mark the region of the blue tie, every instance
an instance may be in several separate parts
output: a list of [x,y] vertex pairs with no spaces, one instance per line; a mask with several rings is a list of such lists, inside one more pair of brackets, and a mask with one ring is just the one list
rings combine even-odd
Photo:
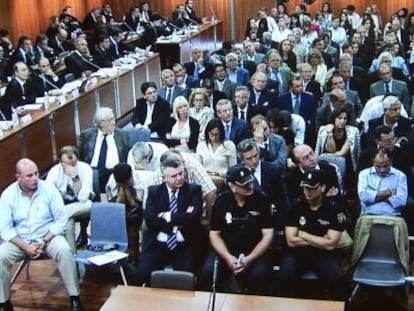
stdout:
[[230,125],[227,123],[225,126],[225,140],[229,140],[230,138]]
[[107,138],[107,134],[104,134],[103,137],[101,148],[99,155],[98,162],[98,168],[101,169],[105,169],[106,167],[106,161],[108,149],[108,146],[106,138]]
[[[173,231],[168,237],[167,242],[167,246],[169,250],[174,250],[177,246],[177,236],[176,232]],[[177,203],[176,192],[174,189],[171,193],[170,202],[170,213],[173,214],[177,212]]]

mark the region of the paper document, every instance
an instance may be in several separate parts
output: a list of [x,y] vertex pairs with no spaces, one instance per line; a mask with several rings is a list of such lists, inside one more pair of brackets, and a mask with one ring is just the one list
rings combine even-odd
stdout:
[[103,254],[95,256],[88,258],[88,261],[98,266],[99,266],[113,262],[124,258],[128,257],[128,254],[126,253],[115,250],[109,252],[107,252]]

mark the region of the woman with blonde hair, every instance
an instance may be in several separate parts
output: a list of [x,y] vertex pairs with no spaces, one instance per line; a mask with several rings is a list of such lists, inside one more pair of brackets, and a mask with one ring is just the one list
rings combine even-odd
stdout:
[[194,151],[197,147],[199,132],[199,126],[198,121],[193,118],[189,116],[189,104],[187,100],[184,96],[179,96],[174,99],[173,104],[173,117],[170,117],[167,126],[167,132],[162,138],[165,144],[170,148],[174,147],[186,151]]
[[308,54],[307,57],[307,63],[311,64],[312,70],[312,76],[315,80],[319,82],[322,88],[324,87],[326,83],[327,67],[323,60],[322,54],[321,54],[319,50],[315,49],[311,49]]
[[191,93],[189,99],[189,106],[190,104],[189,113],[190,116],[198,121],[200,127],[198,140],[199,142],[205,139],[204,132],[207,124],[210,120],[214,118],[214,112],[211,108],[207,106],[208,104],[208,94],[205,88],[195,88]]

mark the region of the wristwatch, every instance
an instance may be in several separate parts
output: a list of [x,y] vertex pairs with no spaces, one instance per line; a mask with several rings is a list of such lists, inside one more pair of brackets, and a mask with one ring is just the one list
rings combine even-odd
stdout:
[[77,175],[73,177],[72,180],[74,182],[76,182],[80,180],[79,175]]
[[44,238],[42,240],[44,243],[46,247],[49,243],[49,241]]

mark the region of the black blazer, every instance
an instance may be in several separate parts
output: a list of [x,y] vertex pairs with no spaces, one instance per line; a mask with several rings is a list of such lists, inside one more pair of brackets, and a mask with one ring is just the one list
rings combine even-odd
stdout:
[[[80,56],[77,52],[73,52],[72,54],[67,57],[66,57],[64,61],[65,61],[66,69],[68,73],[73,73],[73,74],[76,79],[81,77],[83,72],[87,70],[94,71],[98,70],[96,68],[85,61],[82,56]],[[94,59],[92,58],[88,58],[88,61],[94,63]]]
[[[404,117],[400,116],[400,118],[396,126],[393,131],[396,138],[399,138],[405,136],[408,140],[408,144],[412,144],[414,141],[414,131],[412,127],[412,121]],[[383,125],[383,116],[379,117],[380,118],[373,119],[369,121],[369,128],[367,133],[365,142],[367,147],[372,147],[376,146],[375,139],[375,128],[379,125]],[[407,145],[407,142],[402,142],[401,145],[403,146]]]
[[[32,78],[36,93],[37,96],[40,97],[44,96],[44,93],[55,89],[60,88],[65,84],[65,80],[61,77],[58,76],[58,80],[54,81],[50,76],[45,76],[44,80],[41,76],[40,76],[38,72],[36,74],[32,75]],[[49,81],[49,83],[45,82],[45,80]],[[55,85],[56,87],[52,86]]]
[[[214,65],[210,62],[206,61],[208,62],[204,62],[203,67],[204,65],[205,69],[202,73],[200,73],[198,78],[200,79],[211,78],[213,73],[213,67]],[[194,61],[190,61],[183,64],[186,70],[187,74],[194,77],[195,64]]]
[[[3,99],[6,106],[10,108],[12,107],[16,108],[16,107],[35,102],[36,96],[37,94],[35,85],[31,79],[28,79],[25,84],[25,93],[24,95],[23,90],[20,84],[16,78],[12,78],[8,85]],[[8,113],[12,111],[6,112]]]
[[[195,233],[200,231],[200,219],[202,212],[202,197],[201,186],[194,184],[190,184],[186,182],[179,190],[177,200],[177,212],[171,215],[171,222],[167,223],[165,220],[158,217],[158,213],[170,211],[169,195],[167,187],[165,183],[160,185],[150,186],[148,189],[148,196],[144,213],[144,217],[148,230],[144,232],[143,239],[143,252],[154,243],[159,232],[163,232],[169,235],[172,231],[174,226],[179,226],[186,243],[192,243],[198,240]],[[192,212],[186,212],[189,206],[193,207]]]
[[[258,114],[256,107],[250,104],[248,104],[247,109],[247,113],[245,117],[245,120],[249,125],[250,123],[251,118]],[[234,118],[239,118],[239,109],[236,104],[235,106],[233,103],[233,114]]]
[[257,113],[261,114],[266,117],[267,111],[268,111],[276,107],[277,107],[277,96],[273,93],[265,89],[260,93],[260,98],[258,99],[258,103],[256,106],[256,96],[254,91],[252,87],[250,86],[249,85],[250,94],[249,105],[255,107]]
[[[191,117],[189,117],[190,136],[188,140],[188,146],[191,150],[195,151],[198,143],[198,139],[200,130],[200,128],[199,124],[197,120]],[[172,148],[180,144],[180,140],[178,139],[167,139],[164,134],[162,138],[165,144],[166,145],[170,148]],[[174,118],[170,117],[168,121],[168,125],[167,125],[165,134],[170,133],[173,127],[177,121]]]
[[[167,126],[169,118],[172,112],[168,103],[162,98],[159,95],[154,105],[154,108],[152,116],[152,122],[149,126],[150,132],[156,132],[160,137],[164,136],[167,130]],[[133,110],[133,113],[131,121],[134,126],[139,123],[144,124],[146,118],[147,112],[147,107],[145,98],[141,98],[136,101],[136,104]]]
[[245,121],[233,118],[231,125],[230,138],[230,140],[234,142],[236,146],[237,146],[239,142],[247,138],[251,138],[252,136],[251,132],[250,132],[248,123]]
[[92,51],[92,54],[96,64],[100,67],[104,68],[107,67],[113,67],[112,63],[115,59],[109,50],[104,50],[98,46],[100,45],[95,45]]
[[[79,159],[90,164],[92,160],[98,132],[98,128],[91,128],[85,130],[81,132],[79,142]],[[126,162],[129,149],[128,134],[124,131],[115,127],[114,134],[114,138],[117,149],[120,162]]]

